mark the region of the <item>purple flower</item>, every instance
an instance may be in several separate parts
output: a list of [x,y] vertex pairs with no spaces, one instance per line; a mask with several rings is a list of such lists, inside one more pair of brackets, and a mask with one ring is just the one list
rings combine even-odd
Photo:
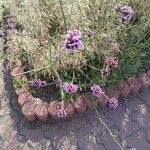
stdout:
[[60,78],[56,78],[54,81],[54,83],[57,87],[61,85],[62,84],[62,80]]
[[43,81],[39,79],[35,79],[31,81],[31,85],[34,87],[38,88],[47,86],[47,85],[46,81]]
[[108,67],[101,69],[100,72],[102,77],[106,77],[110,75],[111,73],[111,69]]
[[110,108],[117,108],[118,106],[118,100],[116,98],[113,98],[109,99],[109,104]]
[[57,113],[58,118],[66,118],[67,117],[67,113],[65,109],[63,108],[62,108],[58,110]]
[[66,37],[66,39],[64,43],[64,48],[68,49],[71,53],[73,53],[83,45],[83,40],[81,32],[77,30],[72,30],[74,31],[68,31]]
[[91,88],[90,88],[93,95],[93,96],[100,97],[103,93],[104,95],[104,93],[99,85],[93,84],[95,85],[91,86]]
[[119,10],[121,12],[122,16],[122,22],[126,24],[127,24],[131,21],[134,16],[135,13],[134,12],[132,8],[133,7],[131,7],[127,5],[124,5],[120,7]]
[[87,33],[88,37],[90,37],[94,35],[95,33],[92,31],[88,31]]
[[78,89],[78,85],[76,85],[72,83],[64,83],[63,88],[65,92],[70,93],[76,93]]
[[112,67],[113,68],[118,67],[118,59],[114,57],[107,57],[105,61],[105,65],[106,64]]
[[4,35],[4,34],[1,30],[0,32],[0,37],[3,37]]

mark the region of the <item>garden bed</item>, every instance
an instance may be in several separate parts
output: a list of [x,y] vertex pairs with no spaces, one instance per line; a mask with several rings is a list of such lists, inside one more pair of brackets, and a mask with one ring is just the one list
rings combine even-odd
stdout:
[[[150,12],[148,8],[149,4],[148,0],[144,2],[148,4],[141,7],[140,2],[135,1],[125,4],[122,3],[118,4],[114,2],[90,2],[86,0],[82,2],[75,2],[72,4],[68,1],[61,2],[61,1],[56,2],[42,1],[33,1],[29,3],[27,0],[24,2],[10,2],[11,5],[4,5],[4,11],[2,24],[4,33],[3,37],[5,41],[5,45],[10,48],[7,52],[14,87],[18,96],[18,103],[20,104],[23,114],[27,120],[32,121],[38,118],[44,122],[50,117],[54,119],[59,119],[69,117],[76,113],[81,113],[88,109],[107,105],[113,108],[117,108],[119,98],[125,98],[131,93],[136,93],[142,88],[148,88],[150,85],[150,36],[149,16]],[[17,8],[14,11],[13,7]]]
[[[37,118],[41,120],[41,121],[45,121],[50,117],[54,119],[59,119],[73,116],[76,113],[82,113],[88,109],[92,109],[92,108],[105,106],[109,104],[111,108],[116,108],[118,105],[118,99],[128,97],[129,94],[136,94],[142,89],[149,88],[150,86],[150,71],[149,71],[142,73],[137,76],[132,77],[127,80],[128,81],[123,81],[115,85],[112,85],[102,90],[106,92],[96,98],[94,96],[88,95],[87,96],[83,95],[77,95],[72,101],[66,100],[59,101],[54,99],[50,102],[46,102],[45,100],[33,97],[30,92],[28,85],[19,89],[16,89],[16,93],[18,96],[18,102],[21,107],[23,115],[24,115],[27,120],[32,121],[36,120]],[[11,70],[12,76],[18,73],[22,73],[24,72],[19,72],[19,70],[22,70],[21,66],[16,66]],[[24,75],[20,75],[19,78],[24,80],[25,78],[27,79]]]

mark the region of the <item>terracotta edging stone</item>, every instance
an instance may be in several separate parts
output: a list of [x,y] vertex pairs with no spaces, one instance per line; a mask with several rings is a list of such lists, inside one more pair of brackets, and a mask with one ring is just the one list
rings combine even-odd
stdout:
[[49,104],[48,111],[50,116],[54,119],[59,119],[58,115],[58,111],[62,109],[63,108],[67,114],[67,116],[65,118],[71,117],[75,112],[75,109],[72,103],[68,101],[63,101],[61,102],[57,100],[55,101],[54,101]]
[[30,102],[31,102],[33,98],[30,94],[29,92],[25,92],[21,93],[18,97],[18,102],[20,106],[23,106],[25,103]]
[[84,96],[78,96],[73,104],[74,104],[74,105],[76,112],[81,113],[85,111],[87,107],[85,101],[84,100]]
[[107,93],[109,96],[109,98],[114,98],[119,99],[120,93],[120,92],[115,85],[112,85],[107,88]]
[[150,80],[147,74],[148,73],[142,73],[140,74],[139,74],[137,78],[138,78],[138,79],[142,84],[143,89],[144,88],[148,88],[150,85]]
[[87,106],[87,108],[92,109],[98,106],[98,101],[96,101],[94,97],[90,95],[86,96],[83,96],[83,99],[85,103]]
[[48,114],[48,103],[44,102],[43,103],[40,99],[40,102],[37,102],[36,105],[35,110],[34,110],[37,117],[38,118],[42,121],[46,121],[47,120],[49,115]]
[[107,105],[109,101],[109,97],[105,94],[102,95],[98,98],[96,99],[98,107],[99,106],[106,106]]
[[128,82],[123,81],[119,83],[118,83],[117,87],[120,91],[120,97],[122,98],[126,98],[129,94],[131,90],[131,87],[126,83]]
[[32,101],[25,103],[22,108],[22,112],[25,117],[28,121],[34,121],[36,119],[35,110],[36,104]]
[[131,88],[132,95],[133,94],[138,93],[140,89],[142,86],[142,85],[138,80],[136,77],[132,77],[128,79],[127,82]]
[[54,119],[58,119],[57,113],[57,109],[58,110],[61,108],[58,100],[54,100],[56,101],[53,101],[49,104],[48,108],[48,112],[50,116]]

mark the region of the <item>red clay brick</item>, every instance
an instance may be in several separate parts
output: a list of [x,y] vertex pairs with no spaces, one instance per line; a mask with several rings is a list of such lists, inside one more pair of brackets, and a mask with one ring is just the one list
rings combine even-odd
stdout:
[[148,77],[150,77],[150,70],[148,71],[147,72]]
[[131,92],[134,94],[138,92],[139,92],[139,91],[142,86],[142,85],[138,80],[136,77],[132,77],[127,80],[127,81],[131,88]]
[[17,75],[15,74],[23,73],[23,69],[20,67],[16,67],[12,68],[10,75],[11,74],[13,76]]
[[59,109],[63,108],[62,107],[62,105],[64,105],[64,109],[67,113],[67,116],[65,117],[70,117],[71,116],[75,113],[75,109],[72,103],[68,101],[58,102],[60,101],[54,101],[50,103],[48,109],[48,111],[50,115],[53,119],[59,119],[57,114]]
[[120,93],[120,97],[124,98],[128,96],[131,90],[131,88],[128,84],[128,83],[124,81],[119,83],[118,82],[117,88],[119,89]]
[[19,95],[18,100],[19,105],[22,106],[26,103],[32,101],[33,97],[31,96],[29,92],[23,92],[23,93]]
[[139,74],[137,78],[138,78],[139,82],[142,83],[142,87],[144,88],[148,88],[150,85],[150,79],[149,79],[147,74],[146,73],[143,73]]
[[41,102],[36,105],[35,109],[35,113],[38,118],[42,121],[46,121],[48,118],[48,103],[44,102],[41,101]]
[[28,121],[34,121],[36,118],[35,111],[34,110],[36,106],[36,104],[32,101],[33,102],[28,102],[24,104],[22,108],[22,112],[25,117]]
[[107,93],[109,96],[109,98],[114,98],[118,99],[120,95],[120,92],[115,85],[112,85],[107,88]]
[[[71,117],[75,112],[75,109],[72,102],[68,101],[64,101],[64,109],[65,109],[67,113],[67,117]],[[62,101],[61,104],[62,106]]]
[[84,97],[82,96],[78,96],[76,99],[76,101],[74,103],[75,110],[79,113],[84,112],[85,111],[87,106],[86,105],[84,101]]
[[59,101],[57,100],[50,102],[49,106],[48,107],[48,112],[50,116],[54,119],[58,119],[57,112],[60,108],[61,110],[61,106]]
[[20,89],[16,89],[15,91],[18,96],[23,93],[26,92],[28,92],[28,87],[27,86]]
[[89,95],[90,96],[84,96],[84,101],[87,106],[87,108],[91,108],[89,109],[97,107],[98,104],[95,98],[94,100],[94,97],[93,97]]
[[109,101],[109,97],[105,94],[103,94],[100,98],[96,98],[98,99],[96,100],[98,104],[98,106],[106,106],[107,105]]

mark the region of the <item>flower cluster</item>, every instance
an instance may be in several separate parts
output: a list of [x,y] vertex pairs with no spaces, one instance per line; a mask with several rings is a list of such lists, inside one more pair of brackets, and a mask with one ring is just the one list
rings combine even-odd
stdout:
[[16,22],[14,20],[13,16],[9,16],[11,17],[8,17],[7,21],[7,25],[8,29],[15,29],[17,26]]
[[4,36],[4,32],[2,31],[0,31],[0,38]]
[[54,83],[56,86],[57,87],[61,85],[62,84],[62,80],[60,78],[56,78],[54,81]]
[[111,73],[111,69],[108,67],[101,69],[100,72],[102,77],[106,77],[110,75]]
[[122,22],[125,24],[127,24],[131,21],[135,14],[132,8],[133,7],[131,7],[128,5],[124,5],[120,7],[119,10],[121,12],[122,16],[121,19],[122,17]]
[[31,86],[38,88],[47,86],[47,85],[46,81],[43,81],[39,79],[35,79],[31,81]]
[[65,109],[63,107],[57,111],[57,114],[58,118],[66,118],[67,117],[67,113]]
[[107,57],[105,61],[105,64],[110,66],[110,67],[114,68],[118,67],[118,62],[117,58],[113,57]]
[[104,61],[105,67],[104,65],[103,69],[100,70],[100,73],[102,77],[106,77],[110,75],[113,68],[119,67],[118,66],[119,62],[117,58],[114,56],[118,53],[121,52],[121,48],[119,43],[112,42],[112,40],[110,40],[109,45],[111,50],[111,54],[108,58],[107,56],[106,59]]
[[83,41],[81,32],[77,30],[72,30],[74,31],[68,31],[66,37],[66,39],[64,43],[64,48],[68,49],[70,53],[73,53],[83,45]]
[[117,108],[118,106],[118,100],[116,98],[113,98],[109,99],[109,104],[110,108]]
[[63,88],[64,91],[68,93],[76,93],[78,89],[78,85],[76,85],[72,83],[64,83]]
[[92,31],[88,31],[87,33],[88,37],[92,37],[95,33]]
[[110,57],[112,56],[106,58],[104,63],[107,64],[105,65],[107,66],[100,70],[100,72],[102,77],[106,77],[111,74],[111,70],[114,68],[118,67],[118,59],[115,57]]
[[100,97],[103,93],[104,95],[104,93],[100,86],[95,84],[92,86],[90,87],[92,88],[90,88],[93,95],[93,96]]
[[118,43],[111,43],[113,42],[109,43],[111,49],[113,53],[117,53],[121,52],[120,44]]

